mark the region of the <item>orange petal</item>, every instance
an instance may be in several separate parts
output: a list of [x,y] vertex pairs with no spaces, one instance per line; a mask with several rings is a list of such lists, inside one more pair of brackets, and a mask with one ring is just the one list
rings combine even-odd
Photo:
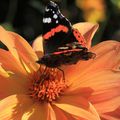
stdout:
[[90,108],[89,107],[89,103],[88,99],[92,93],[94,91],[92,89],[87,87],[83,88],[80,87],[80,88],[73,90],[69,89],[69,88],[64,92],[64,96],[60,98],[57,102],[58,103],[68,104],[80,107],[86,109]]
[[12,72],[21,76],[21,75],[25,75],[26,73],[22,66],[21,65],[14,57],[15,56],[11,56],[13,55],[8,51],[1,49],[0,50],[0,62],[3,68],[7,71],[12,71]]
[[1,26],[0,27],[0,40],[3,44],[7,46],[7,47],[11,52],[15,58],[19,61],[19,57],[16,49],[15,50],[15,45],[13,40],[9,35],[7,31]]
[[73,25],[73,27],[78,29],[83,36],[84,36],[87,43],[87,48],[90,48],[91,46],[91,41],[93,37],[99,26],[100,25],[92,23],[86,22],[82,22],[84,23],[78,23]]
[[[77,120],[73,118],[73,116],[58,108],[57,106],[53,105],[52,106],[52,107],[55,113],[56,119],[57,120]],[[53,120],[52,118],[51,120]]]
[[7,77],[9,77],[9,73],[4,69],[3,68],[0,64],[0,75],[6,78]]
[[99,59],[101,59],[101,63],[99,61],[99,65],[97,64],[98,67],[110,68],[117,69],[118,69],[118,68],[120,64],[120,42],[111,40],[103,42],[102,42],[99,44],[91,48],[91,51],[95,53],[96,53],[97,57],[96,55],[96,60],[100,61]]
[[112,117],[113,116],[103,114],[102,116],[101,114],[101,120],[120,120],[120,118]]
[[[67,95],[65,94],[64,96],[60,98],[61,99],[57,101],[57,103],[68,104],[76,106],[81,108],[88,109],[89,107],[89,105],[88,100],[78,94],[74,95]],[[73,100],[73,98],[74,98],[74,99]]]
[[10,77],[6,77],[0,76],[0,99],[2,99],[10,95],[20,93],[21,94],[22,93],[26,93],[27,89],[28,85],[27,87],[27,83],[26,80],[23,79],[26,79],[21,77],[23,76],[20,77],[19,75],[18,77],[13,75],[8,76]]
[[37,64],[33,64],[33,62],[34,62],[38,59],[37,56],[33,50],[31,46],[30,48],[30,46],[22,37],[15,33],[6,31],[3,27],[0,27],[0,39],[3,44],[5,44],[15,58],[21,63],[20,60],[21,57],[28,65],[31,64],[32,64],[33,69],[38,69],[37,66]]
[[[84,76],[79,76],[71,86],[71,90],[78,89],[76,88],[83,87],[89,87],[93,89],[94,91],[90,99],[90,100],[94,105],[95,103],[96,108],[99,112],[103,112],[101,113],[108,111],[106,110],[111,111],[112,111],[117,108],[120,104],[120,91],[119,93],[120,89],[120,72],[118,72],[110,70],[102,70],[98,71],[94,71],[94,73],[88,73]],[[101,106],[103,107],[100,107]]]
[[[116,119],[114,120],[120,120],[120,107],[115,110],[114,111],[103,114],[101,115],[103,116],[107,118],[108,120],[108,117],[112,117],[114,119],[112,120]],[[104,115],[105,115],[106,116],[104,116]]]
[[67,88],[69,89],[65,89],[67,90],[63,93],[68,96],[69,94],[70,96],[74,95],[72,96],[77,95],[88,99],[91,95],[93,93],[93,89],[92,89],[89,87],[82,87],[84,88],[81,87],[71,91],[71,87]]
[[[2,49],[0,49],[0,56],[1,54],[0,59],[1,66],[0,69],[0,88],[1,86],[0,93],[1,93],[0,98],[2,98],[12,94],[18,93],[22,93],[24,92],[27,85],[27,79],[28,81],[27,75],[25,71],[22,67],[20,63],[15,59],[9,51],[6,51]],[[5,69],[2,69],[3,68]]]
[[21,120],[49,120],[48,108],[48,104],[44,103],[46,104],[42,103],[42,104],[37,103],[39,104],[36,103],[35,104],[28,108],[23,115]]
[[95,73],[90,74],[92,73],[87,73],[83,76],[81,76],[79,75],[77,79],[75,79],[73,83],[69,88],[69,90],[70,90],[74,89],[73,90],[77,89],[81,87],[83,88],[84,87],[89,87],[95,91],[101,89],[99,90],[107,89],[113,87],[118,87],[120,86],[119,81],[120,83],[120,72],[118,71],[119,72],[112,70],[107,69],[105,70],[97,70],[93,72]]
[[38,36],[34,41],[32,45],[32,46],[34,50],[38,56],[39,59],[42,55],[43,56],[44,51],[43,48],[43,40],[42,36]]
[[[113,111],[114,110],[119,107],[117,106],[120,106],[120,97],[115,97],[110,99],[109,99],[102,102],[95,103],[94,105],[98,112],[99,113],[101,114]],[[91,99],[91,101],[92,101],[92,100]],[[101,108],[101,106],[102,106],[102,107]]]
[[85,74],[90,72],[93,73],[95,73],[93,72],[97,70],[108,69],[113,69],[117,68],[120,63],[120,42],[114,41],[105,41],[107,42],[103,42],[98,44],[92,48],[91,49],[92,52],[96,53],[96,57],[97,58],[86,61],[79,61],[77,64],[63,67],[66,79],[68,79],[68,80],[73,82],[78,76],[78,75],[81,76],[85,75]]
[[[73,115],[83,118],[87,120],[100,120],[99,116],[97,115],[95,114],[97,113],[94,113],[87,111],[83,109],[82,108],[67,104],[60,104],[54,103],[56,106],[65,111],[72,115]],[[93,109],[93,107],[91,104],[89,109],[91,110],[89,111],[95,111],[90,109]]]
[[30,109],[30,107],[33,103],[31,99],[28,99],[30,98],[26,95],[13,95],[11,96],[10,96],[0,101],[0,119],[3,120],[11,120],[9,119],[14,120],[18,120],[18,118],[21,120],[22,117],[25,112],[29,107]]
[[26,40],[19,35],[13,32],[8,32],[9,36],[13,39],[11,40],[14,40],[15,48],[17,51],[19,55],[19,58],[23,59],[25,63],[25,64],[29,66],[29,69],[31,67],[35,70],[39,69],[38,68],[37,64],[34,63],[38,60],[37,56],[30,45],[28,44]]
[[51,104],[48,105],[49,109],[49,119],[47,120],[57,120],[56,117],[54,109],[52,108],[53,104],[51,107]]

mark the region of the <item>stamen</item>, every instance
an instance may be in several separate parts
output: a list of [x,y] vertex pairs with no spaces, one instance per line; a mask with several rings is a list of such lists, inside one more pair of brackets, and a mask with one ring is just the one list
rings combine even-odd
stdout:
[[56,69],[47,68],[45,69],[42,68],[42,70],[38,70],[34,75],[34,80],[33,78],[32,85],[30,87],[29,91],[29,95],[36,100],[43,102],[46,101],[46,102],[50,102],[54,101],[60,97],[63,93],[66,88],[68,87],[65,83],[65,81],[62,76],[63,76],[60,70]]

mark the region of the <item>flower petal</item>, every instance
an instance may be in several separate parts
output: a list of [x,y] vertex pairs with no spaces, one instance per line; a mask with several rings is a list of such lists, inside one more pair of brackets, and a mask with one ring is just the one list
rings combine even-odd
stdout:
[[4,70],[2,66],[0,64],[0,75],[4,77],[9,77],[9,76],[8,72]]
[[43,56],[44,51],[43,48],[43,40],[42,35],[40,36],[38,36],[33,42],[32,46],[34,50],[38,56],[39,59],[42,55]]
[[71,88],[70,85],[68,89],[65,89],[67,90],[63,93],[68,96],[70,95],[70,96],[74,95],[72,96],[77,95],[88,99],[91,95],[93,91],[90,87],[82,87],[84,88],[81,87],[76,89],[72,91],[71,92]]
[[76,78],[78,78],[78,76],[85,76],[85,74],[90,72],[92,73],[96,71],[96,70],[111,69],[117,69],[119,67],[120,61],[120,42],[114,41],[105,41],[107,42],[103,42],[95,46],[90,50],[95,53],[96,53],[96,57],[97,58],[86,61],[81,61],[74,65],[64,66],[63,68],[65,75],[66,79],[67,79],[72,82],[75,81]]
[[[102,113],[112,111],[116,109],[120,104],[120,91],[119,93],[120,89],[120,72],[115,71],[111,70],[98,70],[100,71],[95,71],[95,72],[91,74],[92,73],[87,73],[84,77],[80,76],[76,79],[74,83],[72,84],[71,89],[72,90],[76,89],[80,87],[88,87],[88,86],[94,90],[93,94],[91,96],[90,101],[95,105],[97,110]],[[103,107],[100,107],[101,106]]]
[[120,120],[120,107],[115,110],[114,111],[103,114],[102,113],[102,117],[104,117],[108,119],[110,117],[112,117],[112,119],[110,119],[110,120],[114,119],[112,120]]
[[[60,104],[54,103],[56,106],[65,111],[72,115],[73,115],[83,118],[87,120],[100,120],[100,118],[98,117],[99,116],[91,112],[87,111],[83,109],[82,108],[67,104]],[[91,109],[93,109],[92,105],[90,105],[90,109],[91,111],[94,111],[92,110]]]
[[7,31],[1,26],[0,27],[0,40],[3,44],[7,46],[7,47],[11,52],[16,59],[19,60],[18,54],[16,49],[15,48],[14,42],[10,36],[9,35]]
[[10,75],[11,76],[7,77],[0,76],[0,99],[2,99],[10,95],[16,94],[19,93],[19,94],[22,93],[26,93],[28,85],[27,84],[27,80],[23,77],[22,76]]
[[120,120],[120,118],[112,117],[113,116],[103,114],[102,116],[101,114],[101,119],[104,120]]
[[100,25],[92,23],[86,22],[82,22],[84,23],[78,23],[73,25],[73,27],[78,29],[83,36],[84,36],[87,43],[87,48],[90,48],[91,46],[91,41],[93,37],[99,26]]
[[2,98],[12,94],[18,93],[22,93],[24,92],[27,85],[28,80],[27,75],[21,64],[18,62],[10,52],[2,49],[0,49],[0,64],[1,62],[0,71],[0,89],[1,87],[0,92],[1,93],[0,98]]
[[81,97],[81,96],[77,94],[78,95],[64,95],[64,96],[60,98],[61,99],[57,101],[57,103],[68,104],[76,106],[81,108],[88,109],[89,107],[89,105],[88,100],[83,97]]
[[14,40],[15,48],[17,51],[19,55],[19,58],[23,59],[26,65],[28,65],[28,66],[33,68],[35,70],[39,69],[38,68],[37,64],[34,63],[38,60],[38,59],[37,55],[35,53],[32,48],[27,42],[26,40],[19,35],[13,32],[8,32],[9,36],[13,39],[11,40]]
[[22,58],[28,65],[33,67],[33,69],[38,69],[37,64],[32,64],[38,59],[37,56],[33,50],[31,46],[30,48],[30,46],[22,37],[15,33],[6,31],[3,27],[0,27],[0,39],[3,44],[5,44],[14,57],[21,63],[20,58]]
[[10,52],[2,49],[0,49],[0,62],[3,68],[7,71],[11,71],[16,74],[23,75],[27,74],[26,73],[22,66],[14,57]]
[[33,105],[29,108],[28,107],[28,111],[27,109],[23,115],[21,120],[49,120],[48,116],[49,118],[48,113],[48,104],[43,104],[45,103],[41,104],[36,103]]
[[57,120],[56,117],[55,112],[52,107],[51,104],[48,105],[49,109],[49,119],[47,120]]
[[[117,109],[120,104],[120,97],[115,97],[111,99],[108,98],[108,100],[104,100],[103,102],[94,103],[96,104],[93,103],[95,107],[100,114],[102,114],[113,111],[114,109],[115,111],[116,107]],[[92,100],[91,99],[91,101],[92,101]],[[101,106],[102,106],[102,107],[101,108]]]
[[92,93],[93,91],[93,90],[87,87],[83,88],[80,87],[80,88],[73,90],[73,91],[68,88],[64,93],[64,96],[62,97],[58,100],[57,99],[57,103],[68,104],[76,106],[87,110],[89,107],[89,103],[88,99]]
[[10,96],[0,101],[0,119],[3,120],[10,120],[10,119],[14,120],[18,120],[18,118],[21,120],[22,116],[24,113],[33,103],[31,100],[32,99],[29,99],[27,95],[14,95]]
[[[56,106],[54,105],[52,105],[52,107],[54,111],[56,116],[56,120],[62,120],[60,119],[65,120],[77,120],[73,118],[73,116],[67,113]],[[51,120],[53,120],[52,118]]]

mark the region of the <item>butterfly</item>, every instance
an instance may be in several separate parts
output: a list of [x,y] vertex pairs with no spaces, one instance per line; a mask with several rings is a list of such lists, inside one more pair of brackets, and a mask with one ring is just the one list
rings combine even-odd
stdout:
[[46,65],[46,67],[55,68],[57,68],[61,66],[62,65],[68,65],[75,64],[80,60],[88,60],[95,57],[95,53],[89,52],[86,46],[86,42],[85,39],[78,30],[73,28],[70,22],[60,11],[59,6],[55,3],[51,1],[49,1],[49,2],[45,8],[45,12],[43,18],[43,32],[42,36],[44,40],[43,39],[44,56],[37,61],[37,63]]

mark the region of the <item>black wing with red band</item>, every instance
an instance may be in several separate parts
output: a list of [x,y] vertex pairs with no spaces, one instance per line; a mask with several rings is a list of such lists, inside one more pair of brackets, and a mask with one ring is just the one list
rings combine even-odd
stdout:
[[73,29],[71,24],[69,20],[62,15],[57,4],[51,1],[50,1],[46,7],[45,9],[45,13],[43,17],[43,35],[44,42],[43,40],[44,55],[38,62],[38,63],[46,65],[48,67],[58,67],[63,64],[74,64],[78,62],[80,60],[87,60],[91,58],[95,57],[95,54],[91,52],[88,52],[88,50],[86,47],[86,43],[84,38],[77,29]]
[[[59,47],[63,46],[68,43],[67,43],[78,42],[78,40],[77,39],[81,40],[80,39],[84,39],[77,30],[75,30],[72,28],[70,21],[66,17],[63,16],[63,14],[60,12],[58,5],[56,3],[52,2],[51,0],[46,7],[45,9],[45,13],[43,17],[43,39],[44,39],[44,52],[45,52],[45,54],[52,53],[58,51],[58,49]],[[77,39],[76,39],[76,36],[77,36]],[[79,36],[80,38],[78,38]]]

